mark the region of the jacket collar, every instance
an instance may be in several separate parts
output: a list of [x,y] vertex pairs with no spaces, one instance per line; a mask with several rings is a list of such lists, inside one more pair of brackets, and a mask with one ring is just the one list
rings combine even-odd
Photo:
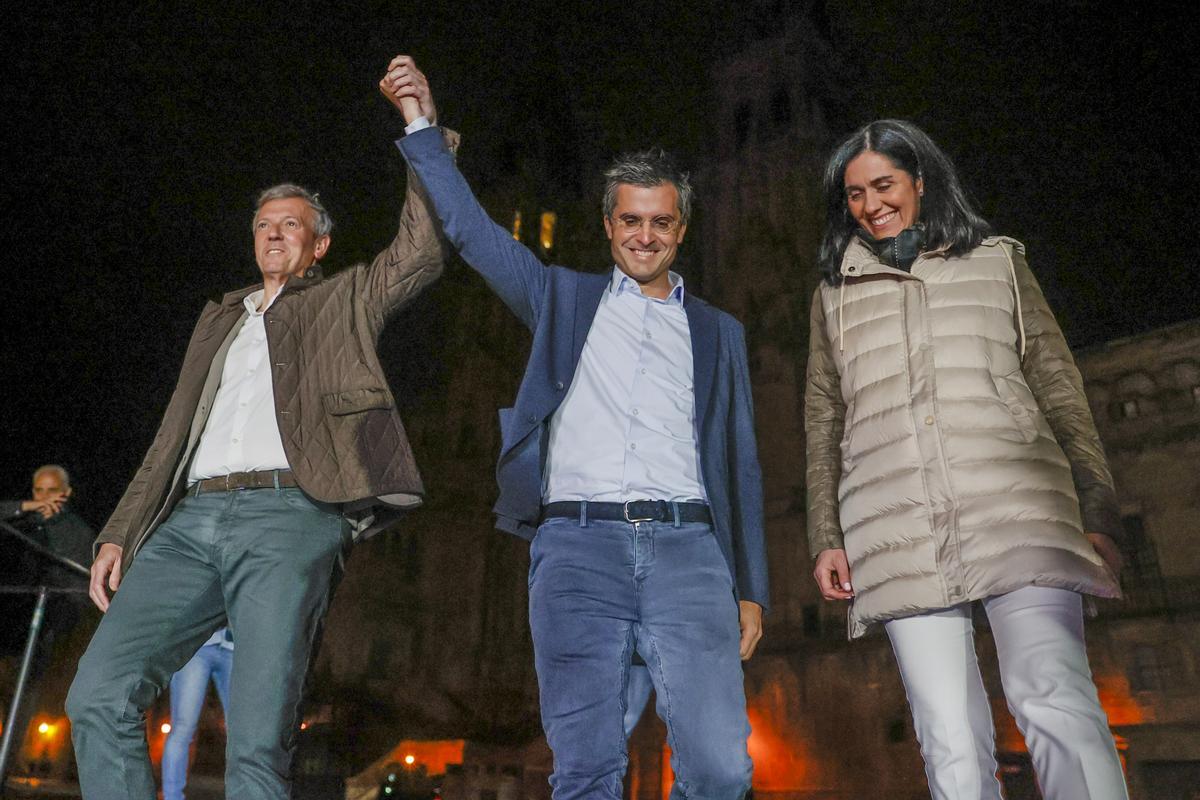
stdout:
[[[290,277],[279,294],[296,289],[304,288],[318,283],[324,279],[322,266],[318,263],[314,263],[301,275]],[[221,306],[241,306],[245,298],[250,294],[264,287],[264,283],[260,282],[253,285],[232,291],[224,295],[221,301]]]

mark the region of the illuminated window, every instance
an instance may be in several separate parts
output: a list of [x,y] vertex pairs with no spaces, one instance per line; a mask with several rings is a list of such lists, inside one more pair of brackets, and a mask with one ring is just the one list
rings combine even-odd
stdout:
[[521,212],[518,210],[514,212],[512,228],[512,235],[514,240],[520,241],[521,236],[522,218]]
[[541,213],[540,224],[539,241],[543,251],[549,252],[554,247],[554,238],[557,216],[555,212],[549,211]]

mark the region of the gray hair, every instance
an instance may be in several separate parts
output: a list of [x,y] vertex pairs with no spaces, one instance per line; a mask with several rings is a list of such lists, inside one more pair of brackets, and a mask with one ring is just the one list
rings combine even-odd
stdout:
[[37,480],[42,474],[50,472],[56,473],[64,489],[71,486],[69,473],[65,468],[57,464],[46,464],[37,468],[33,473],[32,478],[32,482],[36,483]]
[[319,200],[319,195],[308,190],[298,185],[290,183],[281,183],[266,189],[259,194],[255,209],[255,218],[265,203],[274,200],[294,198],[302,198],[312,210],[314,215],[314,233],[319,238],[327,235],[331,232],[333,225],[332,218]]
[[618,185],[623,184],[651,188],[667,184],[673,185],[677,192],[677,203],[680,214],[680,223],[686,225],[690,217],[693,198],[693,188],[689,180],[689,174],[678,169],[668,154],[660,148],[653,148],[648,150],[623,154],[617,157],[605,172],[605,186],[603,198],[603,211],[606,217],[611,217],[615,208]]

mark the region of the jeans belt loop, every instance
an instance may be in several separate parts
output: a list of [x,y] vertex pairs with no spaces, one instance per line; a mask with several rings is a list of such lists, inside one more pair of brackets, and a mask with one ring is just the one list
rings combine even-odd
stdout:
[[588,528],[587,501],[584,501],[580,501],[580,517],[579,524],[581,528]]
[[230,474],[227,473],[224,477],[225,487],[225,492],[231,492],[230,483]]
[[681,520],[680,518],[681,514],[679,504],[677,501],[670,501],[670,506],[673,513],[674,522],[673,527],[676,528],[681,528]]
[[281,492],[280,481],[280,470],[276,469],[272,471],[274,487],[277,493]]

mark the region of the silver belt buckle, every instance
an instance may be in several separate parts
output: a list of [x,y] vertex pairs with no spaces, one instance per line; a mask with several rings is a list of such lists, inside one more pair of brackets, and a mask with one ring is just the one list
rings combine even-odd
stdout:
[[640,501],[630,500],[632,501],[626,501],[623,505],[623,514],[625,521],[632,524],[635,523],[650,521],[655,521],[656,517],[652,516],[648,517],[637,517],[631,518],[629,508],[631,503]]

